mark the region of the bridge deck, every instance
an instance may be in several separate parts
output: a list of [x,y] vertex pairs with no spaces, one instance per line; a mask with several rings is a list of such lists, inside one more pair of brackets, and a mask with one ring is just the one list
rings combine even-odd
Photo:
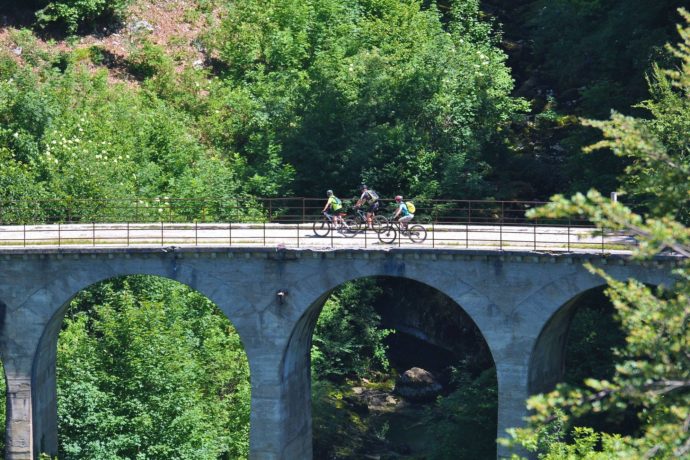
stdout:
[[599,253],[629,253],[637,242],[629,235],[613,232],[597,233],[595,228],[587,227],[516,225],[450,225],[426,224],[427,236],[424,242],[413,242],[406,235],[398,236],[392,243],[381,242],[374,231],[363,231],[347,235],[337,231],[331,231],[325,236],[316,236],[312,223],[193,223],[189,224],[169,223],[86,223],[82,224],[65,224],[0,226],[0,248],[7,250],[31,247],[53,248],[60,247],[143,247],[170,246],[257,247],[313,248],[318,249],[343,248],[365,248],[380,249],[391,247],[450,248],[454,249],[540,251]]

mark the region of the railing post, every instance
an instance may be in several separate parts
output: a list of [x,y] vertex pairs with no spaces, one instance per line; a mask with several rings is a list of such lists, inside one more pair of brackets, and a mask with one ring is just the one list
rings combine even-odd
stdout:
[[567,252],[571,252],[570,247],[570,231],[571,225],[570,220],[569,218],[567,229]]
[[161,220],[161,246],[165,245],[164,244],[164,223],[162,218]]
[[504,202],[501,202],[501,212],[499,222],[499,250],[501,251],[503,250],[502,243],[503,238],[502,237],[502,232],[504,217]]
[[601,247],[601,251],[602,255],[604,254],[605,250],[605,227],[602,227],[602,232]]
[[431,224],[432,242],[432,248],[435,248],[435,224],[433,220]]
[[195,246],[198,246],[198,220],[195,220]]
[[263,246],[266,246],[266,222],[264,219],[263,224]]
[[535,220],[533,224],[533,250],[536,251],[537,247],[537,241],[536,230],[538,222],[535,218]]
[[232,223],[231,221],[227,224],[229,225],[228,230],[229,245],[231,248],[232,244]]
[[26,224],[23,224],[23,246],[26,247]]
[[92,246],[96,247],[94,246],[96,245],[95,238],[95,222],[92,222]]
[[62,246],[61,245],[61,224],[58,220],[58,247]]
[[301,223],[297,222],[297,248],[301,247],[300,246],[300,224]]

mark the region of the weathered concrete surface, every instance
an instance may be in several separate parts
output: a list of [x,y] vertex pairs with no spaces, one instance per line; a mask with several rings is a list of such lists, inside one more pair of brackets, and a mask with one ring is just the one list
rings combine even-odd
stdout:
[[[560,335],[569,313],[567,303],[585,291],[603,283],[582,267],[583,256],[621,280],[631,276],[651,284],[669,283],[673,259],[642,265],[618,256],[605,257],[576,255],[409,249],[330,251],[214,248],[98,249],[0,251],[0,304],[5,306],[0,344],[8,384],[7,459],[32,459],[40,452],[57,452],[55,365],[57,337],[68,301],[81,290],[97,282],[121,275],[146,274],[171,278],[196,289],[217,304],[235,326],[245,346],[250,365],[252,389],[250,449],[251,459],[311,459],[311,400],[309,354],[313,329],[328,293],[346,281],[369,276],[393,276],[417,280],[443,292],[468,313],[486,339],[496,365],[499,385],[498,436],[502,436],[508,427],[520,425],[525,414],[524,401],[532,389],[543,389],[559,379],[562,360]],[[276,294],[280,290],[288,292],[281,304]],[[549,330],[548,324],[560,325]],[[499,456],[508,453],[499,449]]]

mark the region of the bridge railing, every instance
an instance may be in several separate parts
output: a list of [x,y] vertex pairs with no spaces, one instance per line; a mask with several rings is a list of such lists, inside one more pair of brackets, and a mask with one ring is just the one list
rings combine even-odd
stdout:
[[[153,199],[136,198],[132,199],[11,201],[0,201],[0,247],[53,246],[86,245],[90,246],[185,245],[200,245],[302,247],[380,247],[390,245],[503,250],[610,252],[630,250],[637,243],[632,236],[612,231],[597,231],[589,221],[581,219],[530,220],[525,217],[526,211],[546,203],[535,201],[441,200],[416,200],[415,222],[423,224],[427,230],[427,238],[423,243],[412,241],[405,234],[388,244],[381,243],[373,231],[362,231],[355,234],[333,230],[325,236],[315,234],[313,223],[324,218],[321,214],[326,199],[300,197],[267,199],[248,197],[185,199],[162,197]],[[391,216],[396,208],[393,200],[381,199],[380,215]],[[355,199],[344,200],[344,210],[351,212]]]

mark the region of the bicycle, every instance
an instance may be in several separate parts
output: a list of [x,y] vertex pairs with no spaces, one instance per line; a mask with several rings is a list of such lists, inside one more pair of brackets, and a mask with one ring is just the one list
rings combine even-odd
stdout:
[[422,224],[416,224],[408,225],[404,230],[400,223],[392,218],[389,219],[389,224],[386,229],[378,234],[378,239],[383,243],[389,244],[393,243],[399,234],[407,236],[413,243],[423,243],[427,237],[427,230]]
[[[356,207],[354,216],[349,216],[345,218],[345,223],[350,231],[346,236],[351,238],[355,234],[365,230],[368,226],[366,212],[359,207]],[[372,218],[372,228],[377,234],[382,232],[388,227],[389,223],[388,219],[384,216],[380,215],[374,215]]]
[[[313,224],[313,230],[316,236],[325,237],[329,235],[336,227],[334,220],[334,215],[330,214],[327,212],[323,212],[323,218],[315,221]],[[344,234],[345,236],[350,237],[349,232],[354,236],[354,232],[350,232],[350,230],[346,220],[346,213],[337,213],[343,219],[343,223],[341,223],[337,226],[337,230]]]

